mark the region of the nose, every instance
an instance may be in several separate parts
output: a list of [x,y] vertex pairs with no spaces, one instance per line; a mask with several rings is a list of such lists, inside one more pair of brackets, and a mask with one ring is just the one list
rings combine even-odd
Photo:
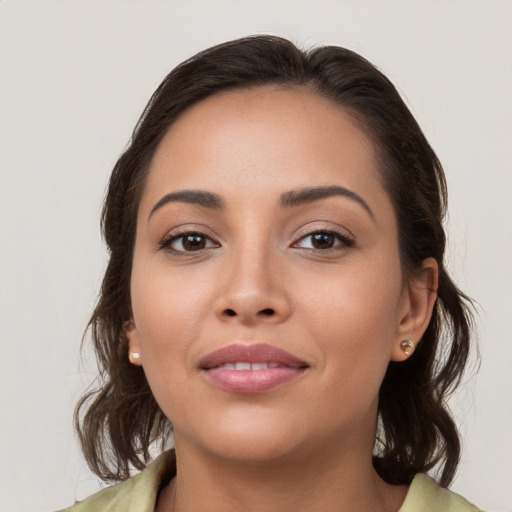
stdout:
[[263,250],[258,251],[253,247],[246,251],[241,251],[226,262],[227,268],[220,280],[222,284],[220,292],[215,303],[215,314],[223,321],[248,325],[281,323],[287,319],[291,312],[291,306],[286,291],[285,280],[282,267],[277,260],[278,256],[273,257]]

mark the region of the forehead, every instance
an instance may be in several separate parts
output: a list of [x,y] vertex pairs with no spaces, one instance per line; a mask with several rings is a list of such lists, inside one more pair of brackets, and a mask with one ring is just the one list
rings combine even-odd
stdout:
[[257,194],[264,196],[280,193],[291,188],[324,185],[342,185],[359,193],[382,189],[372,143],[359,128],[353,118],[339,106],[305,88],[265,86],[244,90],[218,93],[196,104],[184,112],[170,128],[162,140],[153,158],[143,198],[150,195],[154,201],[158,195],[175,190],[190,188],[212,189],[222,194],[248,195],[253,197]]

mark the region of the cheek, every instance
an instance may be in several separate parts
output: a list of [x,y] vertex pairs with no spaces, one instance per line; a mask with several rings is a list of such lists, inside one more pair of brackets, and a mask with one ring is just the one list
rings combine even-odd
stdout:
[[192,391],[190,384],[194,367],[190,359],[190,347],[200,335],[200,327],[202,323],[198,319],[204,313],[198,302],[199,294],[179,279],[171,279],[163,272],[158,272],[154,265],[151,272],[144,271],[145,265],[138,266],[135,262],[132,277],[132,308],[140,345],[143,369],[157,403],[172,423],[175,418],[188,414]]
[[391,350],[396,338],[399,321],[399,308],[401,292],[401,272],[398,263],[383,267],[379,265],[365,267],[364,271],[342,273],[336,278],[331,277],[317,280],[317,287],[308,291],[303,303],[305,320],[303,325],[315,340],[323,354],[323,359],[329,378],[344,382],[338,389],[347,389],[347,385],[360,390],[362,386],[375,390],[379,387],[389,362]]
[[340,336],[355,343],[365,337],[370,345],[373,337],[384,337],[396,329],[398,321],[398,311],[401,295],[401,273],[399,265],[396,263],[392,265],[367,265],[361,268],[349,268],[319,276],[315,280],[315,286],[303,285],[304,304],[312,316],[317,318],[318,328],[322,330],[333,330],[334,326],[343,327],[343,331],[339,331]]
[[163,409],[170,415],[169,404],[179,400],[179,396],[174,397],[168,396],[178,389],[184,391],[189,381],[187,378],[195,368],[191,356],[190,348],[200,336],[206,313],[207,294],[204,289],[198,290],[194,283],[187,279],[186,272],[170,272],[166,266],[153,261],[146,264],[135,259],[133,268],[131,284],[133,314],[139,340],[143,367],[155,397]]

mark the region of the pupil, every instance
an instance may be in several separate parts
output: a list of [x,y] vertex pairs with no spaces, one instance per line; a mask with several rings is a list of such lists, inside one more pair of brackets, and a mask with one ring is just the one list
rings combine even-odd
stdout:
[[184,248],[191,251],[203,249],[205,246],[205,238],[199,235],[189,235],[184,238],[183,243]]
[[330,234],[320,233],[316,233],[318,234],[313,235],[313,245],[314,247],[319,249],[332,248],[333,246],[334,240],[334,236]]

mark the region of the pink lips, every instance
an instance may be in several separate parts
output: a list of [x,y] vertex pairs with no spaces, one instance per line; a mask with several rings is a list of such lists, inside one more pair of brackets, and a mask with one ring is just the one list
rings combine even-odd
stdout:
[[235,393],[256,394],[271,390],[300,376],[307,369],[307,364],[284,350],[265,344],[258,344],[248,345],[234,344],[215,351],[211,353],[201,360],[200,367],[211,384],[221,389]]

